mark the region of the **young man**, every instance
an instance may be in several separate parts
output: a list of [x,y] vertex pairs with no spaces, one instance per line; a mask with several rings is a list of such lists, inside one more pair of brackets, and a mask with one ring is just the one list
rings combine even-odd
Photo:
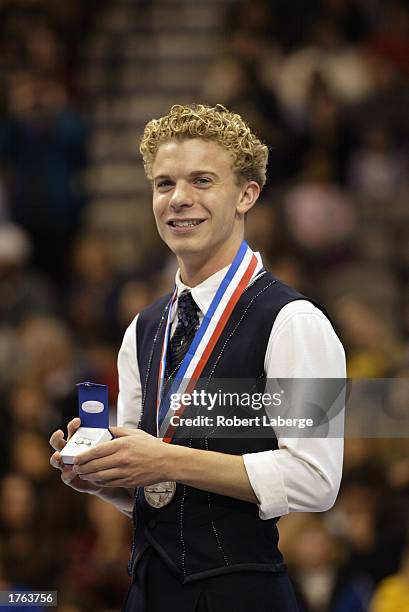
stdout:
[[[135,528],[130,568],[134,579],[124,610],[155,612],[165,606],[188,612],[204,610],[242,612],[250,610],[288,612],[298,609],[278,546],[277,518],[291,511],[325,511],[334,504],[340,482],[342,466],[342,439],[295,438],[279,436],[217,437],[210,432],[199,438],[190,432],[179,438],[169,401],[170,391],[193,393],[197,379],[210,383],[213,379],[262,380],[269,378],[345,378],[345,359],[342,347],[323,311],[265,271],[259,254],[254,254],[244,241],[244,219],[256,202],[265,181],[268,150],[251,132],[241,117],[220,106],[175,106],[167,116],[147,123],[141,145],[146,174],[153,186],[153,210],[159,234],[175,254],[179,264],[175,291],[140,313],[127,329],[118,359],[120,391],[118,402],[118,428],[112,428],[117,439],[81,454],[73,468],[62,466],[59,453],[65,443],[61,430],[50,438],[55,451],[51,463],[62,470],[62,481],[76,489],[100,496],[134,518]],[[68,438],[79,427],[79,418],[68,424]],[[182,418],[187,407],[181,405],[175,413]],[[197,415],[209,412],[202,406]]]

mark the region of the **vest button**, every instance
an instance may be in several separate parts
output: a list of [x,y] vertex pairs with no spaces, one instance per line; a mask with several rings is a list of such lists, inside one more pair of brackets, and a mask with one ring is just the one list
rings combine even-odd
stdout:
[[156,520],[152,519],[148,521],[148,527],[151,528],[151,529],[156,527]]

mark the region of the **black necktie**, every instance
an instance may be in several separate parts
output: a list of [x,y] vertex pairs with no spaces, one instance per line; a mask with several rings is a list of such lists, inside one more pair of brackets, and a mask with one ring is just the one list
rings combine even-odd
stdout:
[[167,375],[171,376],[183,360],[199,325],[198,308],[190,292],[185,289],[180,295],[178,299],[178,322],[174,333],[169,343],[167,358]]

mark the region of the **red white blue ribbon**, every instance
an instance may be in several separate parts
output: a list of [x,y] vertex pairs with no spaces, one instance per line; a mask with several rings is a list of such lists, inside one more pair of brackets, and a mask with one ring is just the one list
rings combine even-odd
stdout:
[[176,288],[170,301],[158,376],[157,409],[157,433],[166,442],[171,442],[176,426],[171,424],[171,417],[175,415],[181,416],[186,408],[182,403],[176,411],[170,408],[170,397],[176,393],[180,398],[183,393],[190,394],[194,388],[239,299],[251,280],[257,266],[257,258],[246,242],[243,241],[232,263],[229,267],[208,309],[198,330],[166,395],[162,399],[166,367],[166,357],[170,334],[172,308],[177,296]]

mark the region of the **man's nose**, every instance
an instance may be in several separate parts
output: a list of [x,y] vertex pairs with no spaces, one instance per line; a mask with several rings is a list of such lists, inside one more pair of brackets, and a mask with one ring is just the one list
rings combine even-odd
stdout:
[[169,202],[170,207],[175,210],[184,207],[189,207],[193,205],[193,195],[189,184],[184,183],[178,183],[176,184]]

